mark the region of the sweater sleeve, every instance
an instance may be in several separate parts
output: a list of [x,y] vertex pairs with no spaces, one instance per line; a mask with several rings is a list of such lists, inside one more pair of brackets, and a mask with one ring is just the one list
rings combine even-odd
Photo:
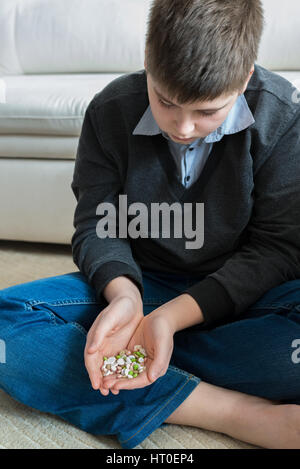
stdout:
[[117,155],[112,155],[105,149],[101,140],[101,132],[93,99],[86,109],[78,145],[71,188],[77,200],[77,204],[74,215],[73,223],[75,230],[71,240],[73,259],[78,268],[87,278],[89,283],[95,288],[97,297],[99,300],[106,285],[113,279],[119,276],[127,276],[137,285],[143,298],[143,286],[141,269],[133,257],[129,239],[109,236],[105,238],[98,236],[96,230],[97,224],[102,217],[96,214],[97,206],[102,202],[111,203],[115,207],[118,221],[117,203],[119,195],[122,191],[121,173]]
[[292,125],[290,121],[288,130],[284,132],[278,142],[254,173],[254,205],[250,221],[246,229],[246,234],[244,242],[231,258],[226,261],[222,267],[185,291],[196,300],[202,311],[205,325],[214,325],[219,321],[234,320],[249,308],[269,290],[285,282],[300,278],[300,123],[300,116],[298,111],[298,116],[294,117]]

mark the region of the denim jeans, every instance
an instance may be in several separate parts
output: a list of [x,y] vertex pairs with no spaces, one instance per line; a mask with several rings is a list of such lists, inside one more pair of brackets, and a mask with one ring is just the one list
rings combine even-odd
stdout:
[[[199,324],[175,333],[173,354],[166,374],[150,385],[140,389],[120,391],[118,395],[105,396],[91,387],[83,356],[87,332],[98,314],[108,304],[104,298],[102,303],[96,299],[95,291],[81,272],[73,272],[63,275],[45,278],[0,290],[0,339],[5,343],[6,361],[0,364],[0,387],[18,401],[33,408],[56,415],[85,431],[95,435],[115,435],[123,448],[133,448],[139,444],[157,428],[168,425],[164,422],[189,395],[202,380],[208,383],[277,401],[300,404],[300,362],[291,358],[295,348],[291,345],[295,339],[300,339],[300,280],[289,281],[267,292],[245,313],[229,322],[206,328]],[[162,304],[172,299],[201,278],[189,274],[182,275],[143,271],[144,297],[144,315],[148,314]]]

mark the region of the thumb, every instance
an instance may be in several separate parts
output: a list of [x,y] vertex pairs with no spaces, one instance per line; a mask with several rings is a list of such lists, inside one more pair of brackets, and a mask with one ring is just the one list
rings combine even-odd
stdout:
[[159,368],[157,367],[152,366],[149,373],[150,376],[149,377],[150,381],[154,381],[159,377],[161,372]]
[[94,329],[90,331],[89,336],[88,353],[94,353],[100,348],[105,337],[109,332],[112,332],[116,325],[115,326],[113,318],[108,316],[103,320],[96,323]]
[[149,370],[149,379],[152,381],[156,380],[168,366],[169,364],[169,352],[170,350],[168,342],[165,337],[159,338],[157,337],[154,347],[154,358],[151,366]]

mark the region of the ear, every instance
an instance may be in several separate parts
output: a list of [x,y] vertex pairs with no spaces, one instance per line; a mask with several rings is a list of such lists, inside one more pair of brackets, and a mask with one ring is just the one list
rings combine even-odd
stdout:
[[249,82],[255,69],[254,64],[253,64],[250,71],[246,82],[243,88],[240,92],[240,94],[243,94],[246,90]]

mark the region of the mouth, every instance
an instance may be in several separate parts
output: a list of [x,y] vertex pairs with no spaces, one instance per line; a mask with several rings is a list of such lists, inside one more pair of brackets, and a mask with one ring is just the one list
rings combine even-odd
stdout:
[[171,137],[175,140],[177,140],[183,142],[187,142],[191,140],[194,140],[195,138],[196,137],[184,138],[180,138],[176,136],[171,134]]

